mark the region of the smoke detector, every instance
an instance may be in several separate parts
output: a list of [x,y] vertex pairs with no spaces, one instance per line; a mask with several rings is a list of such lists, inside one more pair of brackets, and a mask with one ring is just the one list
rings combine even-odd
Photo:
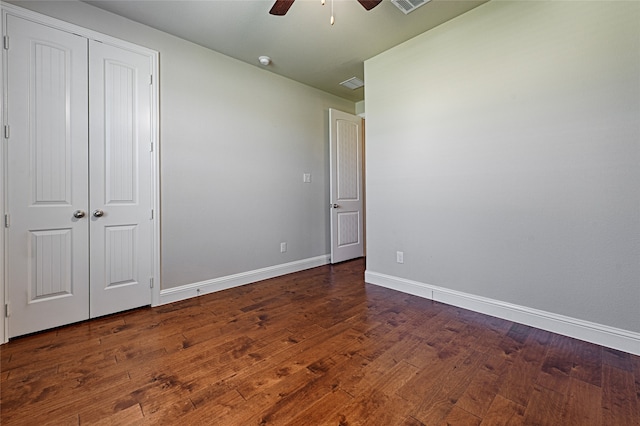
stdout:
[[259,56],[258,61],[259,59],[260,64],[264,65],[262,66],[267,66],[271,64],[271,58],[267,56]]

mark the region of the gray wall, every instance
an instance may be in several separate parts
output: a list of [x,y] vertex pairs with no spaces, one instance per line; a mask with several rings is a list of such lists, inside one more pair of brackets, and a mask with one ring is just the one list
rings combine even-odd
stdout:
[[[80,2],[19,2],[12,3],[56,18],[159,51],[160,63],[161,249],[162,288],[168,288],[328,254],[329,250],[328,108],[354,113],[354,103],[330,95],[145,26],[127,20]],[[312,184],[302,184],[303,172],[312,172]],[[280,254],[281,241],[288,242],[288,253]]]
[[[365,62],[367,131],[367,270],[640,333],[640,42],[640,2],[491,2]],[[396,250],[404,251],[404,264],[396,264]]]

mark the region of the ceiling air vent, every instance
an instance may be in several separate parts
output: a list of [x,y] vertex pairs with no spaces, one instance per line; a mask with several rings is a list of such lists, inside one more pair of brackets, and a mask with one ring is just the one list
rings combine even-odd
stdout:
[[427,3],[430,0],[391,0],[391,2],[405,14],[407,14],[413,11],[419,7]]
[[340,83],[343,86],[353,90],[364,86],[364,82],[360,79],[356,77],[353,77]]

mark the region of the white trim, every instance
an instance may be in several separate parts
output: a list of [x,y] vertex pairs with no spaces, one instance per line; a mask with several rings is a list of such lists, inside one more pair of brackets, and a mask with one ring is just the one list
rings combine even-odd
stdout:
[[152,189],[153,226],[152,245],[152,271],[154,283],[151,294],[151,302],[152,306],[158,305],[160,300],[161,278],[161,252],[160,243],[161,229],[160,178],[160,128],[159,111],[160,89],[159,64],[159,53],[151,50],[149,54],[151,63],[152,77],[151,91],[152,95],[151,128],[152,143],[153,151],[151,152],[152,182]]
[[[159,151],[160,147],[159,116],[159,53],[154,50],[100,33],[92,30],[10,4],[0,2],[2,13],[1,27],[3,37],[5,35],[7,15],[12,15],[93,40],[148,56],[151,64],[152,80],[152,109],[151,113],[153,150],[152,155],[152,191],[154,215],[153,220],[152,262],[154,287],[151,291],[151,305],[159,305],[161,284],[160,247],[160,174]],[[4,304],[6,300],[6,280],[4,268],[6,249],[4,245],[4,224],[0,237],[0,305],[1,309],[0,332],[0,343],[6,343],[8,321],[4,319]],[[6,90],[5,86],[6,72],[6,51],[2,48],[2,91]],[[3,141],[0,151],[0,174],[4,183],[4,160],[3,156],[5,145]],[[0,218],[4,219],[4,188],[0,188]],[[2,111],[0,115],[4,124],[6,112],[4,102],[4,97],[1,97]]]
[[269,267],[222,277],[189,284],[163,290],[160,293],[160,304],[170,303],[198,296],[256,282],[312,268],[325,265],[330,263],[330,255],[324,255],[315,257]]
[[[6,230],[4,222],[5,208],[5,187],[7,180],[5,174],[5,156],[7,145],[3,137],[0,147],[0,180],[3,184],[0,184],[0,214],[2,230],[0,233],[0,329],[0,344],[8,342],[8,321],[5,320],[5,310],[6,292],[5,285],[6,281],[5,272],[5,264],[6,260],[5,255],[6,251],[5,242],[5,236]],[[7,89],[6,73],[7,69],[7,60],[6,56],[7,52],[3,47],[4,39],[0,48],[2,48],[2,62],[0,72],[0,127],[4,125],[7,119],[6,102],[5,94]],[[0,20],[0,35],[4,38],[6,29],[4,14]]]
[[367,270],[365,274],[365,282],[455,306],[530,326],[637,355],[640,355],[640,333],[612,327],[523,306],[431,285]]

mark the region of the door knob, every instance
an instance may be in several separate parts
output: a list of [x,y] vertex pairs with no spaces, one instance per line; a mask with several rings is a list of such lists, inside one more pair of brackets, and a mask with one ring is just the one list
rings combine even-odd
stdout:
[[78,219],[83,218],[85,216],[85,212],[82,210],[76,210],[73,214],[74,217]]
[[336,209],[340,207],[338,204],[334,203],[330,205],[332,208]]
[[104,214],[103,210],[98,209],[94,210],[93,213],[92,213],[94,217],[102,217]]

